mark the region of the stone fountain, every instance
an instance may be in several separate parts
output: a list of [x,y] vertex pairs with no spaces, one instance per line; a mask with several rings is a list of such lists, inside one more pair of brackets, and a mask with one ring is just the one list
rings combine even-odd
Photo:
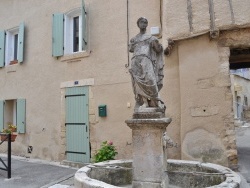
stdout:
[[110,188],[121,187],[144,188],[149,188],[188,187],[188,188],[195,187],[199,188],[204,187],[226,187],[237,188],[240,184],[240,177],[235,173],[229,169],[215,164],[176,160],[167,160],[166,151],[166,140],[163,138],[167,136],[165,132],[167,127],[171,122],[171,118],[165,117],[165,111],[166,107],[160,98],[159,93],[162,87],[163,73],[163,48],[157,38],[146,33],[148,22],[146,18],[140,17],[137,22],[140,32],[135,37],[130,40],[129,51],[133,53],[131,61],[131,67],[129,71],[131,75],[134,94],[136,102],[132,119],[126,120],[127,125],[132,129],[133,157],[133,161],[111,161],[89,165],[77,171],[75,175],[75,187],[94,188]]

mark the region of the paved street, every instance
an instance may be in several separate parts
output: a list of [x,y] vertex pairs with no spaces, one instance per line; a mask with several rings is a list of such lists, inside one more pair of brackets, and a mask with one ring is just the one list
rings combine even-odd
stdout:
[[[54,188],[68,188],[73,186],[73,177],[77,169],[72,168],[60,165],[57,163],[50,163],[45,161],[32,159],[28,159],[20,157],[13,156],[12,161],[12,178],[7,180],[7,172],[0,169],[0,188],[49,188],[47,187]],[[5,161],[7,160],[3,153],[0,157]],[[0,165],[2,168],[3,166],[1,163]]]
[[240,127],[236,128],[236,132],[237,138],[236,137],[237,143],[238,152],[239,160],[239,169],[240,173],[244,176],[248,184],[250,185],[250,124],[245,124],[245,126]]

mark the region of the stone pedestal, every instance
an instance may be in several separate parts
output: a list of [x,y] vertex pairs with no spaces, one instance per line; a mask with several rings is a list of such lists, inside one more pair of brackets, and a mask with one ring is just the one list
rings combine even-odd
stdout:
[[166,130],[166,127],[171,123],[171,118],[166,118],[162,117],[162,113],[137,113],[133,115],[134,119],[128,120],[126,122],[128,126],[132,129],[133,153],[133,179],[132,188],[162,188],[161,183],[167,179],[165,171],[166,171],[166,167],[165,156],[163,152],[163,144],[162,140],[163,134]]

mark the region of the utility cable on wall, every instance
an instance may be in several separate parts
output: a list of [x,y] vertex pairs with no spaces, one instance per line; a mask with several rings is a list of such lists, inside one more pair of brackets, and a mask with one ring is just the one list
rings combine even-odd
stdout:
[[129,0],[127,0],[127,57],[128,63],[126,64],[125,65],[126,68],[128,68],[130,64],[129,55]]

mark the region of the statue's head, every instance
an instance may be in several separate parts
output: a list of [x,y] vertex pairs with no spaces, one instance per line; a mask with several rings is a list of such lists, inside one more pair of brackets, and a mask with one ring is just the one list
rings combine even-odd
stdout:
[[137,21],[137,25],[140,29],[145,28],[148,26],[148,20],[144,17],[140,17]]

